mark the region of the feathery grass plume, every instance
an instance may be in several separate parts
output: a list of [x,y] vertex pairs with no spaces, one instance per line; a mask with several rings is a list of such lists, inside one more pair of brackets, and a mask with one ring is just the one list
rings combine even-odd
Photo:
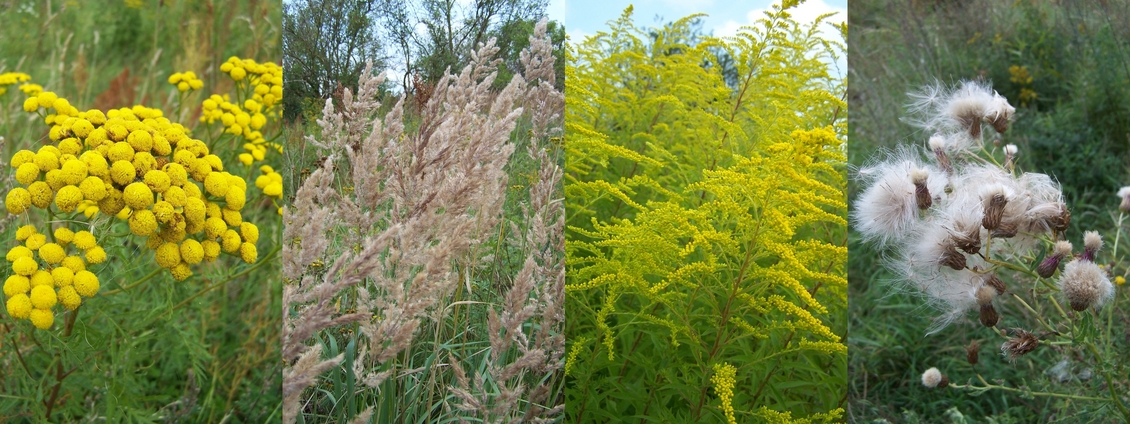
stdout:
[[[344,392],[350,404],[371,389],[379,402],[412,402],[395,388],[406,383],[405,377],[422,372],[451,389],[454,397],[444,399],[444,411],[491,422],[552,419],[561,413],[558,372],[564,367],[563,311],[564,269],[560,259],[564,242],[559,160],[549,135],[560,131],[562,94],[553,89],[552,50],[544,21],[538,24],[521,61],[533,83],[517,73],[501,91],[492,91],[498,50],[492,39],[471,54],[471,62],[458,74],[447,74],[437,82],[431,98],[421,110],[417,129],[406,133],[402,98],[381,118],[372,116],[380,106],[376,96],[384,76],[372,76],[370,64],[361,75],[357,95],[345,89],[339,110],[328,100],[323,113],[320,138],[308,137],[307,142],[327,151],[324,163],[301,184],[294,205],[286,208],[284,274],[290,283],[284,292],[284,359],[289,363],[284,376],[284,422],[294,422],[302,405],[303,391],[330,369],[340,369],[359,384]],[[484,302],[452,300],[464,286],[471,295],[471,273],[494,261],[483,245],[505,241],[489,239],[501,226],[512,233],[508,241],[526,258],[512,278],[512,285],[498,307],[486,306],[489,353],[464,357],[461,349],[435,347],[433,352],[413,347],[420,331],[437,334],[458,321],[457,308]],[[515,144],[510,142],[519,122],[530,122],[528,160],[536,164],[535,178],[516,218],[504,212]],[[357,348],[325,360],[321,356],[326,329],[355,324]],[[404,363],[422,352],[438,362],[406,371]],[[382,407],[345,418],[376,414],[379,420],[398,419]],[[465,367],[479,360],[469,377]],[[349,299],[348,312],[340,306],[343,299]],[[425,415],[437,413],[428,405]],[[324,271],[322,261],[333,261]]]
[[[570,314],[567,330],[571,356],[566,403],[568,420],[582,422],[640,416],[663,422],[842,420],[841,392],[779,389],[798,381],[846,381],[843,315],[846,287],[845,127],[842,120],[844,80],[832,76],[828,63],[819,59],[839,52],[835,41],[822,39],[818,31],[828,14],[811,26],[791,20],[788,1],[733,37],[713,38],[694,34],[691,15],[658,29],[636,28],[629,7],[610,28],[571,47],[566,84],[567,303]],[[919,213],[915,189],[907,167],[900,166],[895,215]],[[941,179],[931,174],[926,182],[932,194]],[[602,393],[617,393],[617,402],[600,401]]]

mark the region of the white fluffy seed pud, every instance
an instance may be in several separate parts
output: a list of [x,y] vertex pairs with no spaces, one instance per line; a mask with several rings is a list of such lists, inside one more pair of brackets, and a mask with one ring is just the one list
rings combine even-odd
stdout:
[[1073,260],[1065,266],[1058,282],[1059,287],[1064,297],[1075,311],[1082,311],[1092,307],[1100,307],[1114,296],[1114,287],[1099,266],[1092,262],[1083,260]]
[[917,154],[907,148],[890,154],[886,160],[859,170],[858,175],[866,188],[853,204],[851,215],[855,227],[867,241],[877,241],[881,246],[901,240],[908,235],[911,228],[919,219],[919,212],[914,181],[915,176],[924,180],[929,193],[933,195],[944,193],[948,178],[945,173],[933,166],[924,165]]
[[938,386],[941,382],[943,378],[942,373],[936,367],[932,367],[925,371],[922,375],[922,384],[929,388],[934,388]]

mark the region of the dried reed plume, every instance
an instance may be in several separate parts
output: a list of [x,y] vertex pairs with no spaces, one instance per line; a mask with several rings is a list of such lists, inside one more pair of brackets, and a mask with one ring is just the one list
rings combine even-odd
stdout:
[[[302,407],[302,394],[323,372],[340,366],[344,357],[321,358],[322,346],[310,344],[313,336],[326,328],[359,322],[362,343],[352,370],[365,385],[375,388],[398,375],[394,358],[409,347],[419,328],[442,318],[452,293],[460,284],[459,272],[487,259],[478,247],[505,222],[503,212],[508,186],[506,167],[515,149],[509,138],[526,109],[534,127],[529,154],[541,165],[539,180],[531,185],[522,223],[510,222],[527,257],[500,309],[489,308],[490,380],[502,389],[498,394],[482,390],[486,375],[468,376],[449,351],[450,364],[433,365],[452,368],[459,387],[450,387],[461,403],[455,408],[497,421],[534,420],[562,412],[561,400],[548,398],[558,378],[542,378],[563,368],[563,202],[560,188],[561,170],[540,141],[559,129],[564,96],[553,88],[553,57],[544,22],[539,23],[528,50],[520,55],[527,79],[517,74],[501,92],[491,92],[497,64],[494,39],[481,46],[461,73],[444,75],[421,112],[419,129],[405,134],[402,98],[382,119],[372,117],[379,106],[376,94],[385,77],[372,75],[371,64],[362,72],[356,96],[345,89],[338,111],[328,100],[321,121],[321,140],[307,136],[307,143],[325,150],[326,160],[299,187],[294,204],[286,208],[283,252],[284,292],[283,357],[287,364],[283,380],[284,422],[293,424]],[[357,308],[349,313],[337,313],[334,297],[351,286],[356,292]],[[368,419],[371,409],[356,417]]]

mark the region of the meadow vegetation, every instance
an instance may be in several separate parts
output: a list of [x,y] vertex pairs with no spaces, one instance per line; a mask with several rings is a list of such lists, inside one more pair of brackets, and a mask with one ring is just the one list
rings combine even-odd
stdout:
[[358,77],[358,85],[323,101],[315,122],[291,127],[286,152],[297,190],[284,210],[283,295],[284,422],[549,422],[560,420],[564,407],[564,298],[562,164],[561,129],[565,99],[556,85],[555,52],[544,20],[534,27],[526,48],[517,53],[519,66],[511,79],[498,89],[500,48],[491,39],[470,53],[467,65],[444,74],[427,93],[414,92],[398,97],[382,95],[384,78],[371,62]]
[[[953,147],[952,132],[939,144],[952,160],[955,174],[927,179],[926,189],[943,200],[922,212],[924,220],[954,218],[935,211],[949,206],[968,168],[993,164],[1009,177],[997,181],[1026,181],[1055,193],[1049,203],[1063,204],[1071,213],[1065,228],[1033,227],[1019,236],[985,235],[998,250],[968,256],[970,265],[997,273],[1008,294],[994,301],[976,299],[977,286],[964,291],[970,296],[943,301],[924,284],[909,287],[904,245],[880,242],[857,221],[849,238],[850,336],[850,420],[862,422],[929,422],[950,421],[1039,422],[1125,419],[1130,334],[1123,255],[1127,250],[1119,189],[1128,180],[1126,138],[1130,131],[1130,107],[1124,82],[1130,77],[1130,52],[1120,40],[1129,36],[1121,23],[1130,17],[1130,4],[1123,1],[1055,5],[1037,2],[916,2],[872,1],[851,3],[850,66],[850,161],[859,173],[848,186],[853,209],[878,177],[864,175],[892,163],[918,163],[911,168],[941,169],[933,140],[940,127],[927,124],[936,114],[923,116],[922,99],[954,94],[965,79],[989,87],[1015,108],[1005,127],[986,126],[971,149]],[[1087,256],[1112,287],[1111,297],[1078,309],[1070,307],[1072,289],[1062,284],[1080,273]],[[938,380],[922,374],[934,367],[947,377],[949,389],[923,386]],[[1057,267],[1040,270],[1039,265],[1057,254],[1063,255]],[[1010,340],[1035,341],[1020,355]],[[1056,242],[1066,240],[1075,245],[1056,250]],[[981,312],[987,304],[998,317]],[[978,206],[962,213],[982,214]],[[1028,247],[1014,242],[1027,236]]]
[[795,2],[785,2],[733,37],[701,36],[691,15],[657,29],[636,27],[630,6],[607,30],[570,46],[566,78],[566,302],[569,313],[566,405],[568,422],[831,422],[843,418],[847,379],[844,311],[847,307],[845,169],[845,83],[830,66],[845,51],[842,43],[821,36],[821,28],[846,33],[846,26],[829,23],[837,17],[822,16],[813,24],[800,24],[789,16]]
[[0,317],[0,360],[8,370],[0,375],[0,421],[80,421],[263,422],[281,414],[279,339],[280,281],[277,254],[282,228],[276,201],[281,195],[281,176],[274,172],[280,154],[273,140],[280,132],[282,77],[278,64],[280,8],[268,2],[163,2],[160,1],[8,2],[0,37],[0,135],[3,139],[5,211],[0,234],[8,262],[4,290],[6,311]]

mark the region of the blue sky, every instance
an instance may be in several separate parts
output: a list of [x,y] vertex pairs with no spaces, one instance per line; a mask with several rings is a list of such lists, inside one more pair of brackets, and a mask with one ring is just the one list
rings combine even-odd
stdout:
[[[709,15],[704,20],[704,29],[717,36],[734,34],[741,25],[749,25],[764,16],[762,12],[768,9],[775,2],[767,0],[730,1],[724,0],[551,0],[548,10],[550,19],[561,21],[563,16],[566,29],[572,42],[580,42],[583,38],[606,28],[607,22],[616,19],[629,4],[634,5],[634,15],[637,25],[644,27],[656,26],[695,13],[705,13]],[[839,12],[829,21],[840,22],[846,20],[846,0],[809,0],[791,11],[794,18],[802,22],[810,22],[822,13]],[[833,34],[830,28],[825,34]]]

